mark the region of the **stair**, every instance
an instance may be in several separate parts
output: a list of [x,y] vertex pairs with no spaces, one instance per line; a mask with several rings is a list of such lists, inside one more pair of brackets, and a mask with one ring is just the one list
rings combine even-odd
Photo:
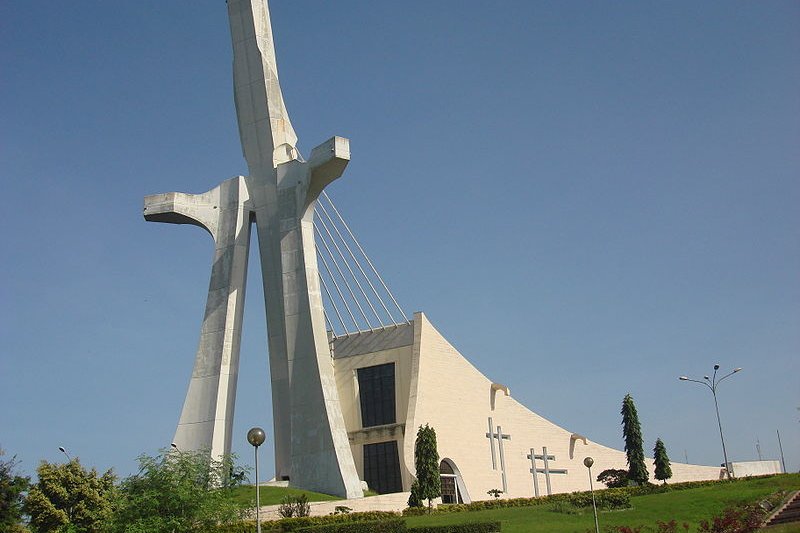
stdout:
[[784,506],[774,514],[770,518],[766,523],[767,526],[797,522],[800,522],[800,492],[796,492]]

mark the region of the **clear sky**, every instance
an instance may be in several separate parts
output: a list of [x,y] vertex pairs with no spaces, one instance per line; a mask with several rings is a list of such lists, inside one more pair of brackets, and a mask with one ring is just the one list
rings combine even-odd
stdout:
[[[489,378],[509,386],[514,397],[549,420],[606,445],[622,448],[619,408],[626,392],[635,397],[648,451],[661,436],[672,459],[712,465],[723,461],[710,392],[676,378],[683,373],[701,379],[714,365],[745,368],[720,386],[720,410],[731,460],[756,460],[758,440],[764,458],[779,459],[776,430],[780,430],[788,468],[800,467],[800,2],[737,2],[348,1],[272,0],[271,7],[283,91],[303,154],[335,133],[351,140],[352,160],[344,176],[330,187],[331,194],[408,314],[421,309],[450,341]],[[169,191],[202,192],[247,169],[239,145],[231,87],[231,46],[223,0],[51,1],[0,2],[0,174],[5,208],[0,215],[0,443],[30,474],[40,460],[61,461],[60,444],[86,464],[130,474],[138,454],[170,445],[192,368],[210,273],[212,241],[196,227],[145,223],[141,215],[143,195]],[[256,260],[250,266],[234,444],[244,463],[253,462],[245,431],[259,424],[268,431],[262,474],[273,474],[272,431],[263,301]]]

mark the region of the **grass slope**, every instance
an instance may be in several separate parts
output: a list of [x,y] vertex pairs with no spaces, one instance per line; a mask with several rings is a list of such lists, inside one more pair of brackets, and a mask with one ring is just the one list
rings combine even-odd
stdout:
[[[721,482],[715,485],[679,491],[633,497],[631,509],[619,511],[600,511],[599,518],[601,531],[610,526],[646,526],[655,531],[659,520],[665,522],[675,519],[682,531],[681,523],[688,522],[691,531],[696,531],[700,520],[709,520],[729,505],[754,502],[776,492],[784,490],[797,490],[800,486],[800,474],[792,474],[763,478],[737,481],[733,483]],[[591,508],[582,511],[578,514],[567,514],[553,510],[553,503],[532,507],[510,508],[415,517],[408,518],[407,523],[410,527],[422,525],[442,525],[481,521],[502,521],[502,533],[534,533],[538,532],[559,533],[594,532],[594,520]],[[800,530],[796,525],[795,529],[777,530],[782,533]]]
[[[267,486],[260,486],[260,504],[263,506],[280,504],[285,496],[299,496],[304,493],[310,502],[339,500],[339,497],[315,492],[292,488]],[[243,485],[234,489],[234,496],[237,503],[247,506],[255,506],[256,493],[254,485]]]

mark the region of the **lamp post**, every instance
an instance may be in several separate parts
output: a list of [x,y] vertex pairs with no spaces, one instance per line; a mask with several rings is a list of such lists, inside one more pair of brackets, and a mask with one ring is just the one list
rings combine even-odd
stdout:
[[734,374],[742,370],[742,368],[736,368],[731,372],[722,377],[717,380],[717,373],[721,365],[715,363],[713,376],[710,379],[709,376],[704,376],[704,381],[691,379],[686,376],[680,376],[679,380],[684,381],[688,381],[701,384],[709,388],[713,395],[720,436],[721,440],[725,464],[726,474],[728,481],[732,478],[730,467],[727,456],[726,448],[722,429],[716,393],[719,383]]
[[590,490],[592,498],[595,524],[596,529],[596,533],[600,533],[599,526],[598,518],[595,499],[593,492],[593,483],[591,471],[591,467],[593,464],[593,458],[589,457],[586,457],[583,462],[586,467],[587,467],[588,471],[590,486]]
[[67,457],[68,461],[72,462],[71,461],[71,458],[64,446],[59,446],[58,449]]
[[256,513],[257,533],[261,533],[260,512],[260,495],[259,484],[258,461],[258,447],[264,443],[266,436],[264,430],[259,427],[252,427],[247,434],[247,441],[254,447],[255,463],[255,474],[256,496]]

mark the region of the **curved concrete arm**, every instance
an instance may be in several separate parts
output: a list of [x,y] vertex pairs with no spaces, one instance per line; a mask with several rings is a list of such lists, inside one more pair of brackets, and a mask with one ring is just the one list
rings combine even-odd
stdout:
[[349,140],[342,137],[334,136],[313,149],[310,155],[308,163],[309,169],[309,180],[304,209],[314,202],[321,193],[323,189],[333,181],[341,176],[350,160]]
[[216,242],[219,214],[219,186],[210,191],[198,195],[174,192],[145,196],[143,213],[145,220],[150,221],[177,224],[189,224],[201,227],[210,233]]

